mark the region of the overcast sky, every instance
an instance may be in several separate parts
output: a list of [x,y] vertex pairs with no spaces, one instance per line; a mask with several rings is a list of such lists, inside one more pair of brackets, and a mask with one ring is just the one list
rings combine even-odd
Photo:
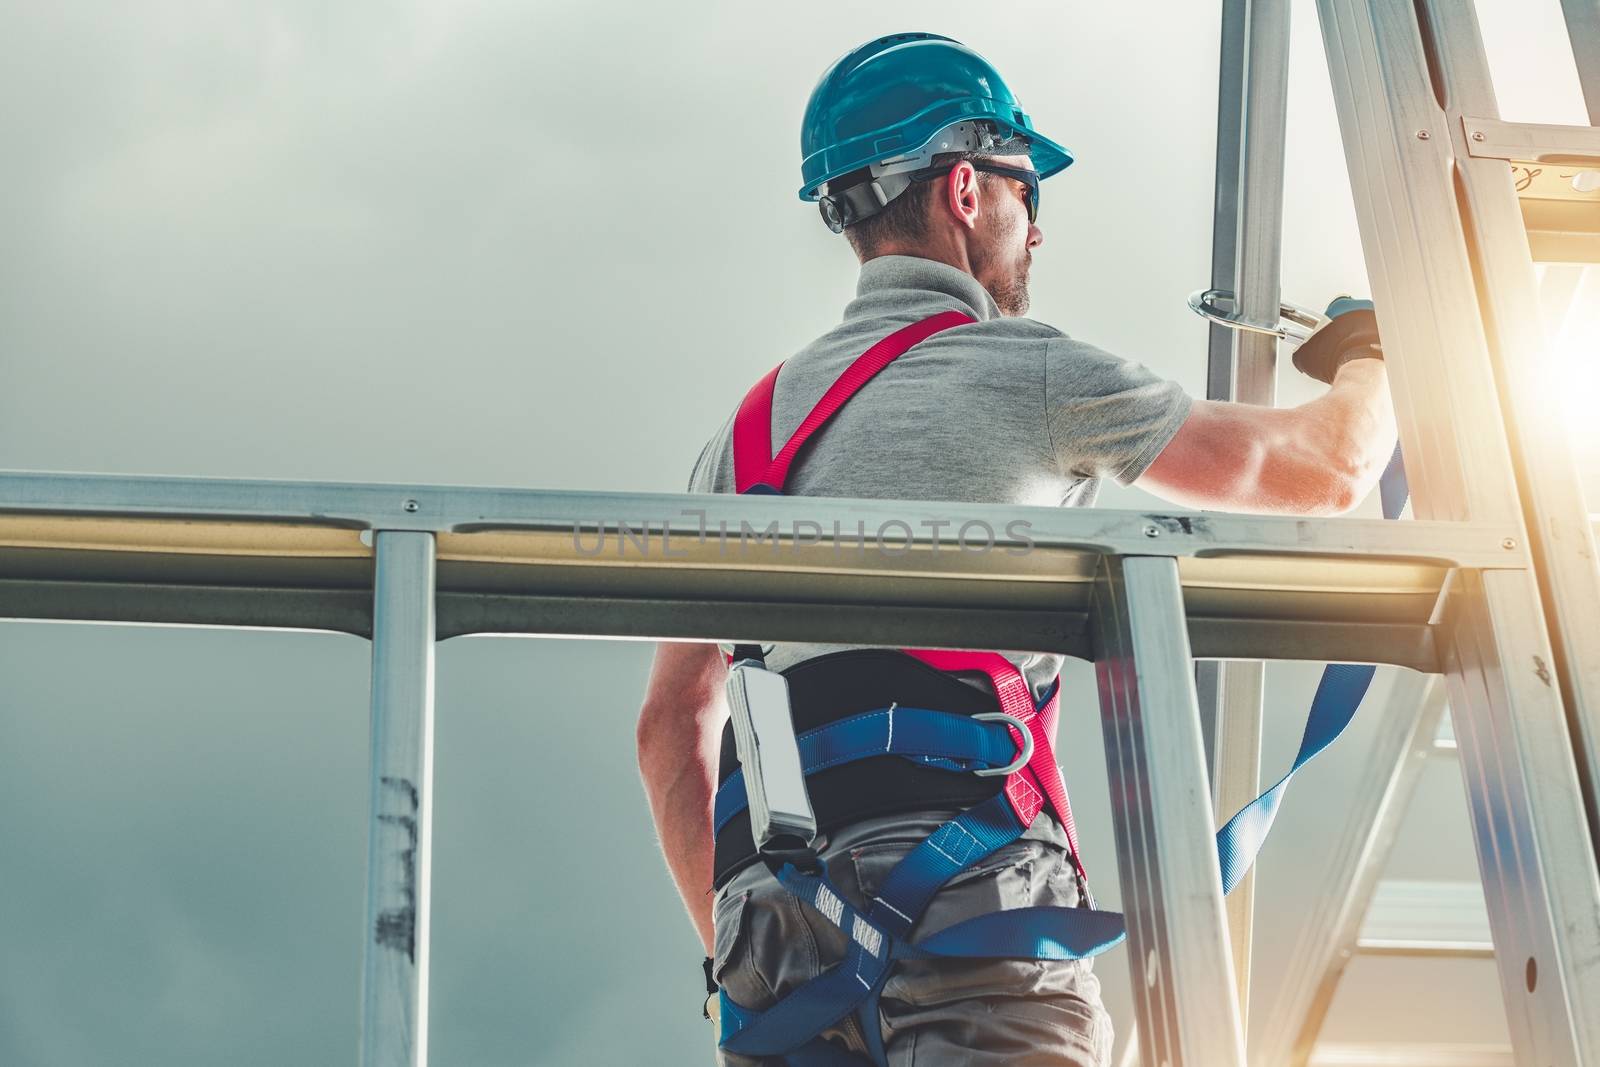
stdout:
[[[1033,315],[1203,391],[1204,327],[1182,304],[1208,278],[1218,5],[879,2],[840,19],[769,4],[149,0],[133,5],[0,2],[0,355],[0,467],[24,470],[680,491],[696,455],[754,378],[835,322],[856,278],[851,254],[798,198],[798,118],[816,77],[838,55],[878,33],[925,28],[967,41],[999,66],[1040,129],[1077,152],[1079,163],[1044,187]],[[0,623],[0,1064],[348,1064],[355,1055],[360,967],[369,645],[351,637],[298,633]],[[439,649],[432,1044],[440,1065],[706,1063],[712,1036],[698,1017],[699,950],[655,849],[632,754],[632,727],[650,650],[641,644],[472,638]],[[1295,4],[1283,295],[1308,305],[1366,285],[1312,5]],[[1299,782],[1260,869],[1257,1021],[1271,999],[1373,729],[1371,715]],[[1488,964],[1433,968],[1360,961],[1328,1027],[1332,1037],[1494,1037],[1504,1029]],[[1506,118],[1584,122],[1554,0],[1484,6]],[[1096,888],[1113,907],[1118,896],[1091,669],[1071,665],[1062,751]],[[1404,877],[1469,878],[1476,872],[1454,769],[1430,775],[1395,864]],[[1271,670],[1266,768],[1287,766],[1315,675],[1293,664]],[[1120,1031],[1127,1030],[1126,963],[1115,953],[1099,965]],[[1279,399],[1307,400],[1317,387],[1285,372]],[[1140,494],[1108,486],[1102,505],[1136,506]]]

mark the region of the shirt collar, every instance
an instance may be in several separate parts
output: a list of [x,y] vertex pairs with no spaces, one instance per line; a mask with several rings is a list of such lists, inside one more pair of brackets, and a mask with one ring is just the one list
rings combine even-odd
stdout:
[[981,322],[1000,317],[1000,312],[992,297],[973,276],[948,264],[924,258],[898,255],[887,255],[873,258],[862,265],[857,288],[857,299],[846,311],[846,319],[878,311],[863,305],[876,304],[878,298],[895,291],[910,291],[935,294],[957,304],[956,310],[965,311]]

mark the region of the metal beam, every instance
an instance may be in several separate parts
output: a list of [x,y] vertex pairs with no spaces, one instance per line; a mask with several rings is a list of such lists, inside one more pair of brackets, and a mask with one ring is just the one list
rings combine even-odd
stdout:
[[[0,546],[313,558],[370,555],[359,535],[373,529],[484,534],[502,532],[561,534],[571,561],[622,554],[664,556],[713,545],[727,562],[760,558],[760,540],[770,526],[783,546],[840,561],[893,554],[900,549],[943,551],[947,559],[1010,555],[1005,549],[1027,549],[1027,556],[1063,547],[1119,554],[1207,555],[1281,552],[1301,556],[1369,555],[1495,567],[1523,565],[1516,552],[1501,545],[1516,529],[1515,521],[1386,524],[1380,521],[938,502],[672,493],[613,493],[476,487],[103,475],[0,470]],[[493,552],[491,537],[460,544],[480,555]]]
[[1141,1053],[1146,1063],[1177,1067],[1244,1067],[1244,1048],[1225,922],[1210,792],[1202,756],[1200,723],[1176,566],[1169,557],[1109,558],[1096,594],[1096,663],[1108,770]]
[[434,537],[429,533],[380,531],[376,536],[377,563],[372,661],[370,812],[359,1062],[365,1067],[425,1067],[427,1060],[428,975],[435,656],[434,605]]
[[[1290,5],[1272,0],[1251,0],[1247,14],[1238,220],[1237,257],[1232,284],[1235,310],[1246,320],[1275,321],[1279,312]],[[1222,662],[1216,675],[1218,719],[1212,781],[1218,819],[1225,819],[1257,796],[1259,782],[1265,673],[1261,661]],[[1275,406],[1277,341],[1268,335],[1235,329],[1232,333],[1234,374],[1230,396],[1222,399],[1269,407]],[[1241,1029],[1248,1031],[1255,872],[1249,871],[1225,901],[1239,1001]]]

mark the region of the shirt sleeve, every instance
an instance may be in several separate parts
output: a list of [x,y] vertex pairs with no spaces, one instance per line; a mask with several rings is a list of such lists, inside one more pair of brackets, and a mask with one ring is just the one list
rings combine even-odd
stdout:
[[707,441],[700,452],[692,468],[686,490],[690,493],[704,493],[713,492],[709,470],[710,466],[707,461],[714,439]]
[[1132,483],[1147,469],[1187,419],[1193,400],[1178,383],[1160,377],[1142,364],[1124,359],[1084,342],[1061,336],[1047,341],[1044,378],[1046,428],[1052,450],[1064,474],[1084,478],[1113,478],[1123,486]]

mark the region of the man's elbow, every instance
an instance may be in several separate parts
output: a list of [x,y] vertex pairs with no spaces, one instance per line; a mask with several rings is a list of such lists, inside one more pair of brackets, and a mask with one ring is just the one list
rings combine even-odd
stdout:
[[676,730],[672,727],[670,710],[646,700],[640,710],[635,730],[636,751],[642,764],[650,753],[656,750],[676,733],[681,730],[681,726]]
[[684,737],[700,732],[709,724],[714,725],[724,706],[722,687],[727,669],[716,644],[664,642],[658,647],[636,725],[636,744],[641,754],[664,745],[682,745]]
[[1325,491],[1325,509],[1320,513],[1330,517],[1346,515],[1356,509],[1365,497],[1359,482],[1345,475],[1336,473],[1330,479]]
[[1344,515],[1356,509],[1372,491],[1380,479],[1386,464],[1386,458],[1367,440],[1354,433],[1345,434],[1330,452],[1327,492],[1330,510],[1329,514]]

